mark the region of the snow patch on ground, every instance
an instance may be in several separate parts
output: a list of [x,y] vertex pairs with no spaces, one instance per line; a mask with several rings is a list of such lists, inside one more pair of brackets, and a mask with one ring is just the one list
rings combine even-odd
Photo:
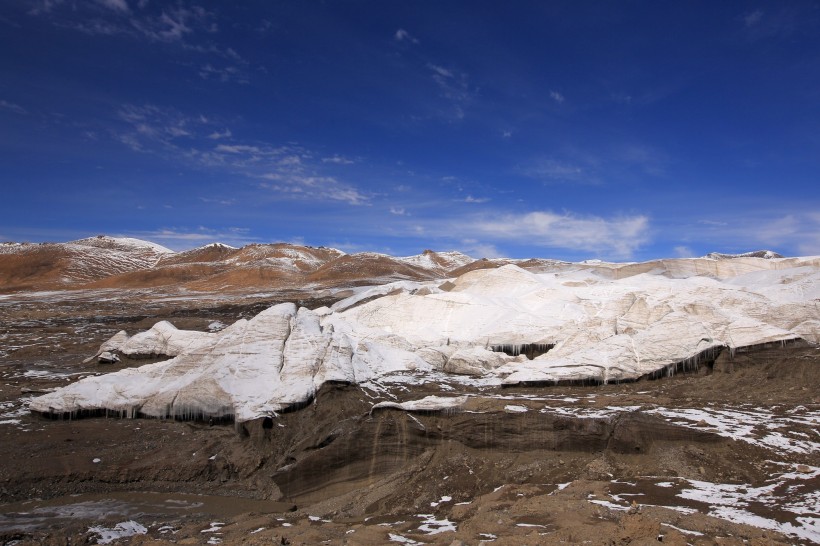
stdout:
[[458,529],[455,523],[446,518],[438,519],[432,514],[420,514],[416,516],[423,520],[421,525],[417,529],[428,535],[434,535],[449,532],[454,532]]
[[131,520],[118,523],[112,528],[108,528],[103,526],[92,526],[88,531],[100,535],[96,542],[99,544],[108,544],[121,539],[137,535],[142,535],[147,533],[147,528],[135,521]]

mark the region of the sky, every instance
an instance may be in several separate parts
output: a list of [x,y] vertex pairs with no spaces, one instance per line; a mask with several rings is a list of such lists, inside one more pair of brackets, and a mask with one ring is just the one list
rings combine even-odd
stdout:
[[67,241],[99,234],[142,238],[179,251],[216,241],[237,246],[250,243],[284,242],[409,256],[425,249],[462,251],[474,257],[637,260],[771,249],[786,255],[820,255],[820,4],[813,2],[508,1],[314,1],[4,0],[0,12],[0,241]]

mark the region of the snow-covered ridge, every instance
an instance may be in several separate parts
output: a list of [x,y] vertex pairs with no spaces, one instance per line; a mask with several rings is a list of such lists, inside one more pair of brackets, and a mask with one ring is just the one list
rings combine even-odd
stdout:
[[[129,415],[174,416],[232,416],[240,422],[268,415],[309,400],[326,380],[356,384],[429,383],[501,385],[571,381],[610,382],[672,372],[679,366],[694,366],[724,349],[801,340],[820,343],[820,258],[775,259],[739,258],[754,261],[754,267],[738,269],[734,260],[693,259],[717,264],[718,269],[693,267],[690,259],[664,269],[653,266],[621,278],[607,269],[581,264],[537,274],[513,265],[471,271],[447,282],[401,282],[358,292],[331,308],[312,310],[281,304],[213,333],[180,331],[165,321],[130,337],[122,331],[99,349],[128,355],[149,354],[170,356],[169,360],[98,377],[91,377],[31,401],[32,411],[59,413],[106,409]],[[517,345],[516,356],[493,350]],[[420,409],[442,405],[436,398]],[[542,349],[536,352],[521,350],[534,345]]]
[[430,250],[426,250],[419,255],[397,258],[401,261],[419,267],[427,269],[449,271],[453,270],[473,262],[473,258],[459,252],[452,251],[448,252],[435,252]]
[[729,254],[714,252],[707,254],[704,258],[719,259],[723,259],[746,258],[751,257],[767,259],[785,258],[782,255],[770,250],[759,250],[737,254]]
[[159,254],[172,254],[173,251],[161,245],[151,242],[139,239],[126,237],[118,238],[101,235],[69,242],[69,245],[77,245],[113,249],[126,251],[129,250],[149,250]]
[[236,250],[239,248],[233,246],[218,242],[213,242],[199,247],[193,250],[223,249],[232,250]]

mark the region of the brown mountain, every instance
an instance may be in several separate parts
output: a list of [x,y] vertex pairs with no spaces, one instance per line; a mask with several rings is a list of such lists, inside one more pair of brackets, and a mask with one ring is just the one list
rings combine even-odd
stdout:
[[312,283],[324,286],[381,283],[396,280],[421,280],[447,276],[449,272],[473,261],[469,256],[455,252],[439,253],[429,250],[415,256],[399,258],[373,253],[348,254],[333,248],[301,246],[284,243],[268,244],[253,244],[240,248],[214,243],[190,250],[176,253],[158,245],[134,239],[121,239],[101,236],[67,243],[26,244],[10,243],[0,244],[0,292],[86,288],[135,288],[174,287],[201,291],[287,288]]
[[165,255],[172,253],[169,249],[147,242],[134,239],[99,236],[65,243],[6,243],[0,244],[0,291],[45,290],[80,286],[114,275],[151,268]]

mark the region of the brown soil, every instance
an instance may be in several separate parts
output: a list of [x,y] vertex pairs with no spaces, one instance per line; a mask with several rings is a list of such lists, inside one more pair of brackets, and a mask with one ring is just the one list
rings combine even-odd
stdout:
[[[134,520],[145,526],[146,534],[119,540],[131,544],[201,544],[219,539],[225,544],[512,544],[775,544],[800,543],[800,538],[709,516],[703,504],[674,496],[689,480],[760,487],[783,465],[799,469],[820,466],[819,451],[779,451],[722,436],[711,426],[683,427],[648,410],[652,408],[697,409],[722,407],[764,409],[776,417],[820,410],[820,349],[809,346],[771,347],[719,357],[713,368],[660,380],[593,387],[469,389],[469,403],[459,412],[411,414],[391,409],[371,412],[372,405],[387,395],[348,385],[326,385],[310,405],[267,421],[233,424],[95,418],[54,422],[25,413],[25,397],[88,375],[149,362],[125,360],[114,367],[80,363],[119,328],[133,333],[166,318],[181,328],[206,329],[213,319],[228,323],[282,300],[298,300],[313,307],[330,303],[334,298],[300,293],[183,299],[181,295],[118,291],[0,300],[4,355],[0,354],[0,422],[0,444],[0,544],[93,544],[100,536],[89,527]],[[393,392],[401,401],[448,393],[436,383]],[[589,412],[628,408],[613,415],[583,417],[564,410],[581,407]],[[817,426],[795,424],[790,433],[815,438]],[[820,490],[820,477],[791,483],[790,487]],[[762,507],[759,514],[781,522],[784,513]],[[30,526],[20,525],[33,514],[46,514]],[[59,506],[75,516],[59,516]]]

